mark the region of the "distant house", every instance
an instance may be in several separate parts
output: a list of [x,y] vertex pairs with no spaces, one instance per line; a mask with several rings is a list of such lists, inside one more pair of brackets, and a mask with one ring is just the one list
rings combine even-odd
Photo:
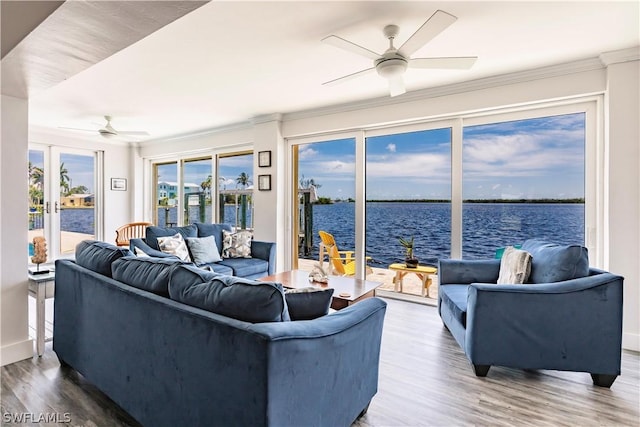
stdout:
[[[158,183],[157,194],[158,200],[165,199],[176,199],[178,195],[178,182],[162,181]],[[192,183],[184,183],[183,190],[183,194],[197,193],[201,191],[201,187],[199,185]]]
[[60,202],[62,207],[93,207],[95,204],[95,198],[94,194],[72,194],[67,196],[61,197]]

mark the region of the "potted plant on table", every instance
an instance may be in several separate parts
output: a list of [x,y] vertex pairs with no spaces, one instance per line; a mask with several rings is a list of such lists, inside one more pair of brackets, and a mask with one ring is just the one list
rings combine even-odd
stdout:
[[414,246],[414,239],[413,235],[410,239],[400,238],[399,239],[400,244],[405,248],[405,264],[407,268],[416,268],[418,265],[418,259],[414,257],[414,252],[413,254]]

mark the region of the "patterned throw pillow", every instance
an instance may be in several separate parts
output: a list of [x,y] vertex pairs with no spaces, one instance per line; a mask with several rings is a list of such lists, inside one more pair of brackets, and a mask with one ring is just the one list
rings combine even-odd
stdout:
[[499,276],[497,283],[500,284],[522,284],[526,282],[529,277],[531,271],[532,257],[527,251],[516,249],[510,245],[504,251],[501,261]]
[[251,249],[252,233],[246,230],[235,232],[230,232],[223,229],[223,249],[222,258],[251,258]]
[[161,251],[165,253],[177,256],[181,261],[192,262],[184,239],[180,233],[176,233],[176,234],[172,236],[158,237],[157,240]]

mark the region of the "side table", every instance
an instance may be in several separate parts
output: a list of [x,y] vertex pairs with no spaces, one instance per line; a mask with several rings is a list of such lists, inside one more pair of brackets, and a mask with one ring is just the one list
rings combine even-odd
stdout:
[[55,281],[55,272],[53,271],[48,273],[35,275],[31,274],[28,274],[29,289],[29,295],[34,297],[36,300],[36,347],[38,356],[42,356],[44,352],[45,342],[53,340],[50,338],[45,338],[45,300],[54,297]]
[[429,297],[429,286],[431,285],[432,281],[429,275],[437,273],[437,269],[434,267],[419,265],[414,268],[408,268],[405,264],[399,263],[393,263],[388,268],[396,272],[394,280],[394,289],[397,293],[399,287],[400,292],[402,292],[404,276],[409,273],[414,273],[421,279],[422,285],[421,293],[424,298],[426,289],[426,297]]

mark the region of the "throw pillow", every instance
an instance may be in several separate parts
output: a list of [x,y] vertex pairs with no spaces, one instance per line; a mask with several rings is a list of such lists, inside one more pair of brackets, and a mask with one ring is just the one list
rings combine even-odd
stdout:
[[306,288],[290,289],[285,292],[285,297],[287,304],[290,317],[292,321],[301,320],[311,320],[326,315],[329,311],[334,291],[333,287],[325,289],[313,287],[304,287]]
[[134,248],[135,254],[136,256],[141,257],[151,257],[141,249],[137,247]]
[[252,234],[250,231],[244,230],[236,232],[230,232],[223,229],[223,249],[222,258],[251,258],[251,248]]
[[532,256],[527,252],[510,246],[505,249],[501,260],[499,276],[497,283],[500,284],[522,284],[526,282],[531,272]]
[[186,241],[188,248],[190,252],[191,258],[196,265],[200,265],[222,261],[214,236],[207,236],[209,237],[195,238],[187,238]]
[[192,262],[184,239],[180,233],[176,233],[176,234],[172,236],[158,237],[157,239],[160,250],[165,253],[177,256],[181,261]]
[[561,245],[533,239],[523,242],[522,249],[532,254],[533,259],[530,280],[531,283],[549,283],[562,281],[589,276],[589,267],[588,252],[587,248],[580,245]]

